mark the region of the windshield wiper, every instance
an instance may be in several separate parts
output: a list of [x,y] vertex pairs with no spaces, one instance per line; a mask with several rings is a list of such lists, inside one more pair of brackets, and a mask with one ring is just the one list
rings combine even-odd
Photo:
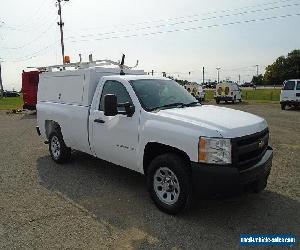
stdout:
[[153,108],[152,108],[148,111],[157,111],[167,108],[178,108],[189,107],[193,106],[197,104],[199,104],[199,102],[192,102],[188,104],[182,103],[183,102],[179,102],[175,103],[167,104],[165,105]]
[[197,100],[196,102],[192,102],[188,104],[183,105],[186,107],[189,107],[200,104]]
[[148,110],[151,111],[157,111],[161,110],[165,108],[173,108],[180,107],[184,107],[185,104],[183,103],[177,102],[179,103],[174,103],[168,104],[161,106],[155,107]]

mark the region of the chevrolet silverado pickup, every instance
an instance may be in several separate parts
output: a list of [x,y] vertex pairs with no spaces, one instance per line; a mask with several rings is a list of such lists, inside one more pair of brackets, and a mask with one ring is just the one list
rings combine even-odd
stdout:
[[198,192],[207,191],[248,190],[258,192],[266,187],[272,164],[273,151],[269,144],[269,130],[266,120],[253,114],[227,108],[210,105],[201,105],[185,88],[169,78],[150,76],[139,70],[123,69],[108,68],[95,66],[96,67],[77,67],[73,70],[45,71],[40,74],[37,105],[37,132],[49,146],[50,155],[56,163],[64,163],[70,159],[72,149],[84,152],[112,163],[138,172],[144,175],[151,198],[159,209],[170,214],[177,214],[190,205]]

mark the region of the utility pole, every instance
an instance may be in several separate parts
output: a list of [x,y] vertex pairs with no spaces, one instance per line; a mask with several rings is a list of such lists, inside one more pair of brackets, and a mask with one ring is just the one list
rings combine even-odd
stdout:
[[218,84],[219,82],[219,72],[221,68],[219,67],[215,68],[217,69],[218,77]]
[[203,66],[203,82],[202,82],[204,86],[205,77],[204,79],[205,69]]
[[61,46],[63,62],[63,65],[65,61],[64,59],[65,55],[64,40],[63,30],[64,22],[62,20],[62,12],[61,3],[62,1],[67,2],[70,0],[57,0],[58,9],[58,13],[60,20],[61,21],[57,22],[58,26],[60,27],[61,41]]
[[0,99],[3,98],[3,87],[1,73],[1,60],[0,62]]
[[257,75],[258,77],[259,66],[260,65],[256,65]]
[[239,73],[239,81],[238,79],[239,85],[241,81],[241,77]]

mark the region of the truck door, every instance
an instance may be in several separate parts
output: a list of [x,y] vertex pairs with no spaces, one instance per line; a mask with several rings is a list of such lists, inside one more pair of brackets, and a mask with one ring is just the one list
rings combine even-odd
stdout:
[[295,100],[295,81],[291,80],[290,81],[286,81],[284,84],[284,86],[282,92],[282,100],[285,101],[290,101]]
[[[93,150],[97,157],[116,164],[135,170],[137,170],[137,155],[138,133],[138,125],[139,121],[138,116],[139,116],[137,110],[131,118],[124,115],[119,114],[113,117],[105,116],[104,113],[104,96],[107,94],[115,94],[119,103],[130,102],[132,105],[132,100],[126,88],[122,83],[115,80],[107,80],[104,84],[100,98],[98,110],[92,111],[90,121],[92,124],[92,137],[91,142]],[[118,109],[122,111],[123,107]]]
[[298,80],[297,83],[296,87],[296,91],[295,96],[296,94],[296,99],[294,99],[298,102],[300,102],[300,80]]

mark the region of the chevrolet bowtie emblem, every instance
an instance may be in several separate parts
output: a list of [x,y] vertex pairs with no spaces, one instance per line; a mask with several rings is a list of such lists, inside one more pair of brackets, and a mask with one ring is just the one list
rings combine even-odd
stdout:
[[261,148],[264,146],[265,142],[262,140],[258,142],[258,147]]

